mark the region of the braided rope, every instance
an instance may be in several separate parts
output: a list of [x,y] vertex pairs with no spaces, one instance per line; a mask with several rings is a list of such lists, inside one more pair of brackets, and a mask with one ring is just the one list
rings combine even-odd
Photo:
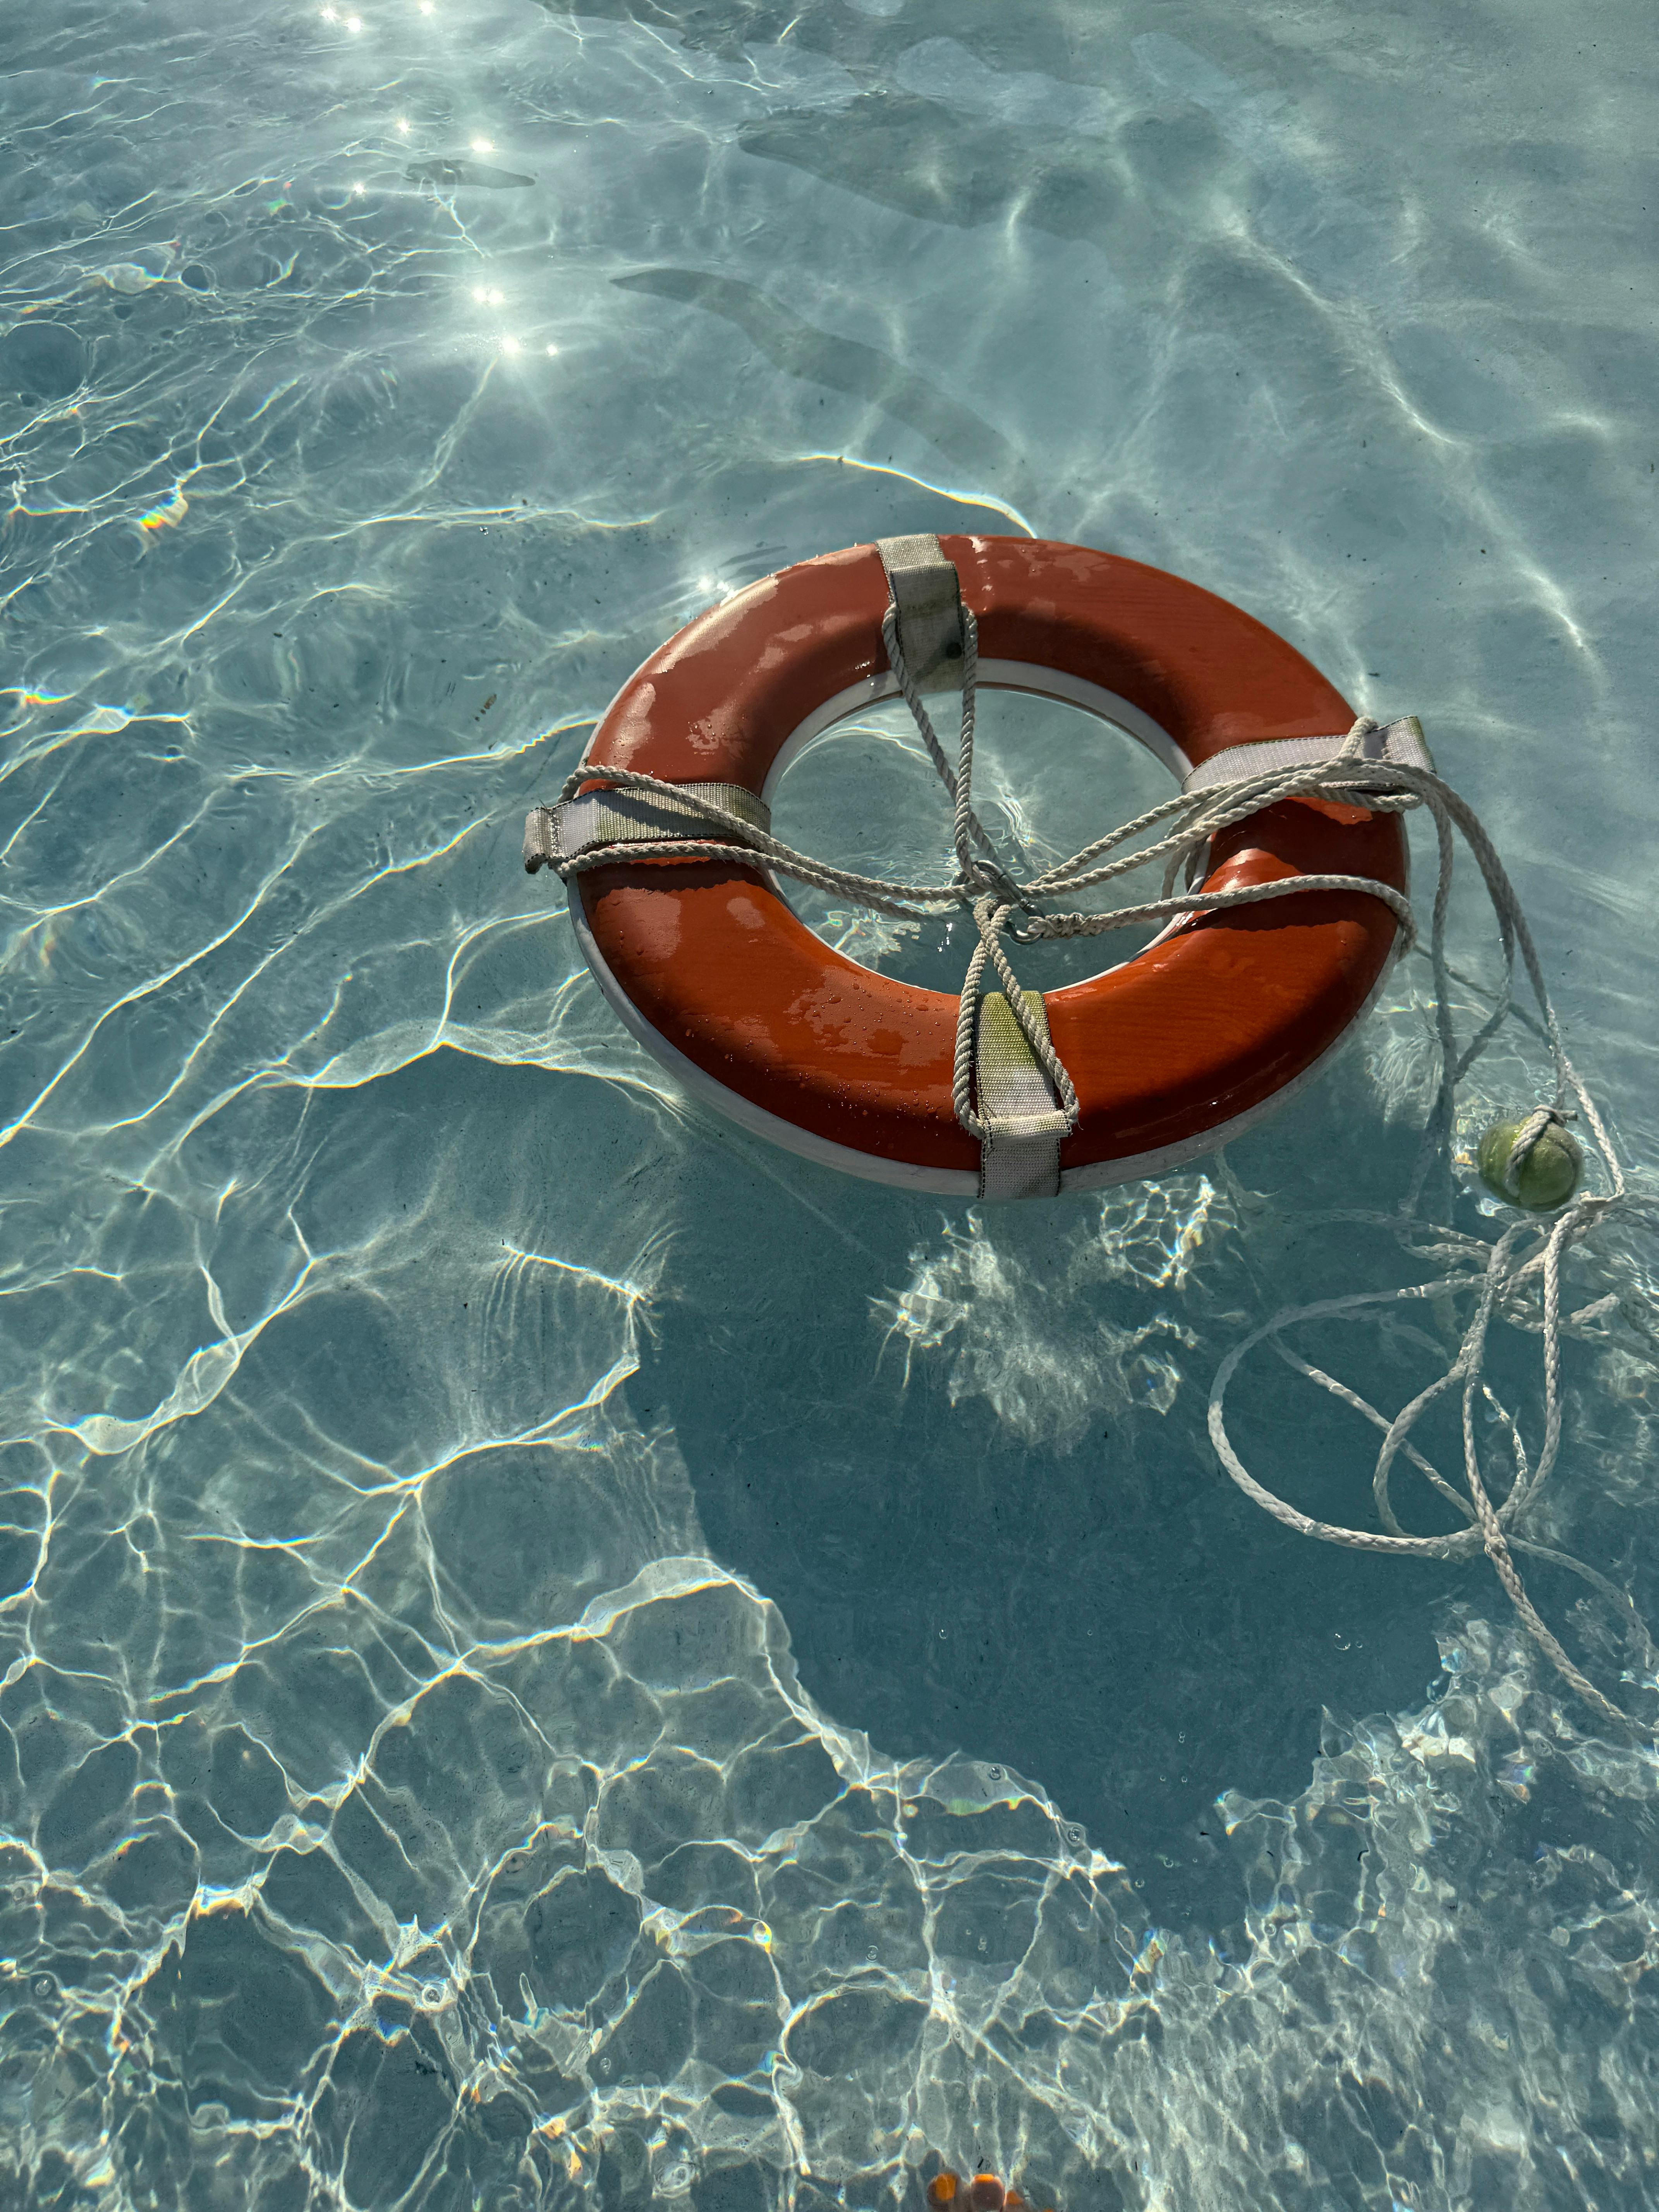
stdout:
[[1540,1107],[1521,1125],[1512,1142],[1503,1176],[1506,1194],[1512,1199],[1519,1200],[1522,1174],[1537,1144],[1548,1129],[1563,1123],[1564,1116],[1552,1107]]

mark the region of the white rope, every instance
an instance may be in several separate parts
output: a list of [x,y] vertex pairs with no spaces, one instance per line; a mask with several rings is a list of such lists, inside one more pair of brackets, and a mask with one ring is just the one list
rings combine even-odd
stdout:
[[[1544,1224],[1522,1218],[1492,1244],[1442,1228],[1439,1248],[1407,1245],[1419,1258],[1449,1260],[1459,1272],[1397,1290],[1357,1293],[1280,1311],[1224,1358],[1208,1401],[1208,1431],[1224,1469],[1247,1496],[1286,1526],[1322,1541],[1390,1556],[1489,1559],[1528,1632],[1577,1694],[1602,1718],[1632,1731],[1639,1726],[1583,1674],[1538,1613],[1515,1565],[1516,1549],[1566,1567],[1615,1601],[1652,1665],[1655,1648],[1626,1596],[1581,1562],[1514,1532],[1556,1464],[1561,1437],[1560,1335],[1603,1316],[1617,1300],[1604,1297],[1562,1318],[1562,1256],[1612,1215],[1659,1229],[1659,1213],[1632,1200],[1611,1136],[1566,1053],[1526,918],[1496,851],[1473,809],[1432,769],[1361,756],[1364,740],[1380,726],[1361,716],[1338,755],[1168,799],[1024,883],[1007,871],[971,804],[978,636],[971,610],[963,608],[963,711],[954,770],[903,659],[891,605],[882,634],[897,683],[951,801],[957,874],[948,884],[909,884],[834,867],[787,846],[708,799],[635,770],[579,766],[562,787],[566,801],[587,783],[673,793],[678,810],[701,818],[715,835],[605,844],[551,863],[562,878],[638,860],[709,860],[768,869],[893,916],[915,919],[944,907],[966,907],[978,932],[961,994],[953,1061],[952,1105],[960,1124],[983,1144],[989,1131],[972,1103],[975,1019],[988,968],[994,971],[1030,1049],[1050,1079],[1071,1128],[1079,1109],[1072,1080],[1029,1010],[1004,944],[1086,937],[1158,921],[1324,891],[1364,892],[1396,916],[1402,953],[1418,942],[1412,904],[1392,884],[1347,873],[1305,874],[1218,892],[1195,885],[1213,838],[1267,807],[1294,798],[1348,800],[1375,812],[1427,811],[1434,825],[1438,866],[1426,949],[1433,979],[1440,1079],[1400,1214],[1375,1218],[1404,1236],[1428,1226],[1417,1213],[1431,1167],[1449,1161],[1456,1087],[1512,1012],[1535,1027],[1511,1002],[1517,952],[1535,1001],[1553,1065],[1554,1097],[1522,1120],[1505,1177],[1510,1196],[1531,1150],[1551,1126],[1574,1118],[1585,1129],[1607,1188],[1580,1198]],[[1252,1476],[1231,1443],[1224,1418],[1226,1389],[1247,1355],[1263,1343],[1382,1432],[1371,1484],[1381,1532],[1323,1522],[1300,1512]],[[1451,1365],[1392,1419],[1279,1341],[1285,1328],[1309,1321],[1352,1318],[1379,1307],[1471,1292],[1474,1309]],[[1495,915],[1504,963],[1501,986],[1474,1034],[1461,1045],[1455,1032],[1444,938],[1458,835],[1480,868]],[[1540,1335],[1545,1429],[1535,1466],[1529,1467],[1518,1424],[1482,1375],[1489,1328],[1497,1315]],[[1390,1500],[1391,1468],[1402,1456],[1462,1515],[1466,1526],[1446,1535],[1412,1536],[1401,1526]],[[1447,1480],[1412,1442],[1411,1431],[1430,1407],[1452,1391],[1461,1392],[1463,1489]],[[1162,896],[1104,912],[1048,910],[1051,902],[1163,863]],[[1479,1460],[1474,1425],[1477,1403],[1488,1407],[1512,1453],[1516,1473],[1495,1504]],[[1163,829],[1152,843],[1121,851],[1148,831]]]

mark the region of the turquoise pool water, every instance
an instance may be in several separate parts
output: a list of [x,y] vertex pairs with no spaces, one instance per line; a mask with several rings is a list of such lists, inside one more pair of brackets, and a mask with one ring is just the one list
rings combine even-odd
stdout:
[[[1396,1565],[1305,1544],[1254,1512],[1215,1464],[1204,1406],[1224,1353],[1280,1305],[1434,1274],[1350,1212],[1399,1202],[1433,1074],[1424,971],[1411,964],[1335,1073],[1220,1163],[1060,1206],[983,1213],[842,1182],[705,1122],[617,1029],[518,840],[625,674],[698,607],[790,559],[901,531],[1030,529],[1169,567],[1248,606],[1379,716],[1413,711],[1504,850],[1575,1050],[1642,1182],[1658,1134],[1652,987],[1655,70],[1648,13],[1628,3],[1334,9],[1045,1],[361,1],[354,6],[46,0],[1,27],[1,708],[0,2203],[106,2207],[915,2206],[932,2160],[987,2161],[1055,2211],[1641,2207],[1659,2193],[1659,1764],[1601,1735],[1539,1662],[1485,1568]],[[1569,1443],[1535,1533],[1602,1568],[1659,1619],[1652,1254],[1609,1237],[1579,1264],[1620,1310],[1565,1352]],[[1034,850],[1159,793],[1148,763],[993,700],[986,775]],[[930,849],[927,787],[890,716],[802,763],[789,831],[893,860]],[[1354,1416],[1266,1362],[1241,1378],[1235,1427],[1253,1463],[1311,1512],[1363,1516],[1372,1453]],[[1432,1304],[1419,1332],[1310,1331],[1299,1347],[1394,1407],[1447,1355]],[[1539,1565],[1537,1599],[1596,1679],[1647,1714],[1653,1686],[1594,1595]],[[1512,1024],[1462,1102],[1461,1138],[1536,1088],[1536,1042]],[[915,973],[956,955],[825,910],[823,930]],[[1506,1334],[1495,1376],[1536,1427],[1535,1340]],[[1459,969],[1490,979],[1491,936],[1473,895],[1453,915]],[[1495,1233],[1463,1166],[1446,1218]]]

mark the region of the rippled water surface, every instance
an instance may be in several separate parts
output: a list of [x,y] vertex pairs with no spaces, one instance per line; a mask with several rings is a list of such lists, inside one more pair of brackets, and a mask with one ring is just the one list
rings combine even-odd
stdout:
[[[791,559],[892,532],[1033,530],[1170,567],[1247,605],[1379,715],[1414,711],[1511,862],[1580,1064],[1641,1176],[1658,1133],[1652,995],[1655,76],[1650,14],[1633,2],[1294,8],[1205,0],[40,0],[0,23],[0,2203],[33,2207],[915,2206],[933,2160],[984,2160],[1056,2209],[1646,2206],[1659,2194],[1659,1771],[1652,1750],[1605,1740],[1537,1660],[1483,1566],[1404,1565],[1301,1542],[1224,1481],[1204,1426],[1218,1361],[1278,1306],[1435,1273],[1339,1211],[1398,1203],[1433,1073],[1419,963],[1329,1079],[1228,1157],[1152,1186],[988,1213],[848,1183],[706,1124],[624,1036],[587,979],[559,901],[517,863],[524,807],[552,793],[622,678],[697,608]],[[1621,1309],[1565,1355],[1569,1444],[1534,1526],[1659,1611],[1651,1255],[1608,1242],[1577,1263]],[[1364,1518],[1372,1453],[1358,1421],[1264,1355],[1239,1380],[1235,1431],[1254,1466],[1313,1512]],[[882,717],[796,771],[797,828],[890,858],[927,847],[927,788]],[[1008,712],[988,741],[1011,823],[1038,851],[1141,797],[1147,767]],[[1310,1330],[1300,1347],[1391,1408],[1443,1364],[1451,1314],[1425,1303],[1415,1328]],[[1580,1582],[1534,1566],[1538,1601],[1601,1681],[1654,1711],[1618,1618]],[[1514,1024],[1462,1103],[1462,1132],[1534,1093],[1536,1043]],[[1497,1377],[1536,1428],[1535,1340],[1507,1333]],[[828,911],[817,921],[882,963],[945,957]],[[1494,965],[1473,900],[1454,909],[1458,963],[1477,983]],[[1449,1218],[1493,1233],[1462,1168]]]

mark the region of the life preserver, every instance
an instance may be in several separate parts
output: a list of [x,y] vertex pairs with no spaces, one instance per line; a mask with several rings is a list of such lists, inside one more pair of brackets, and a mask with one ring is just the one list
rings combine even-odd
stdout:
[[[873,973],[834,951],[805,926],[759,870],[720,862],[648,860],[600,866],[570,878],[570,908],[591,969],[623,1022],[694,1095],[789,1150],[884,1182],[967,1196],[978,1188],[979,1147],[952,1110],[957,999]],[[1061,1188],[1089,1188],[1157,1174],[1225,1143],[1316,1073],[1354,1027],[1381,985],[1395,941],[1396,917],[1378,898],[1360,892],[1321,890],[1195,918],[1121,965],[1044,996],[1049,1036],[1079,1096],[1079,1118],[1060,1151]],[[1182,579],[1095,550],[1026,538],[951,536],[940,539],[978,623],[979,683],[1065,700],[1130,731],[1182,777],[1226,749],[1346,730],[1353,713],[1334,688],[1292,647],[1241,610]],[[880,635],[889,582],[876,547],[831,552],[770,575],[698,617],[645,661],[603,716],[585,759],[599,785],[608,767],[641,770],[670,782],[738,785],[763,798],[793,755],[832,723],[897,690]],[[1301,874],[1348,873],[1406,888],[1406,850],[1399,817],[1325,799],[1293,799],[1267,808],[1216,839],[1204,888],[1219,890]]]

